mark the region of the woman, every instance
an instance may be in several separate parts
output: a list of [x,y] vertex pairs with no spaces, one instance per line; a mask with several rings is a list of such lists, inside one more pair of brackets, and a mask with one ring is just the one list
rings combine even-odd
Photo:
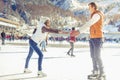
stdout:
[[45,35],[46,32],[55,33],[59,33],[62,31],[58,31],[60,30],[50,28],[50,20],[46,20],[43,26],[38,25],[37,29],[36,30],[29,40],[29,46],[30,44],[29,51],[28,55],[26,59],[24,74],[25,73],[27,73],[32,72],[28,69],[28,65],[31,57],[33,53],[34,50],[38,55],[39,56],[38,59],[38,77],[45,77],[46,75],[46,74],[42,72],[42,65],[43,55],[41,51],[38,46],[37,46],[40,41],[45,40],[46,36]]

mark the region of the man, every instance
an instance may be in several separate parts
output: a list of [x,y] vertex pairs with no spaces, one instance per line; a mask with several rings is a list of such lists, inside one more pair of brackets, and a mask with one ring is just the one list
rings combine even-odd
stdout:
[[93,65],[93,74],[88,76],[92,77],[96,77],[100,78],[103,77],[104,73],[103,66],[101,58],[101,47],[103,42],[102,39],[103,41],[102,37],[103,39],[103,34],[102,30],[104,17],[103,13],[98,10],[97,9],[97,5],[93,2],[92,2],[88,4],[90,13],[91,13],[91,19],[84,25],[80,28],[79,32],[81,33],[85,32],[85,30],[89,29],[90,33],[90,38],[89,43],[90,47],[90,51]]
[[99,74],[99,77],[102,77],[104,73],[103,68],[103,66],[101,58],[101,49],[103,41],[102,42],[103,38],[102,40],[103,36],[103,31],[102,33],[103,22],[104,16],[99,10],[98,12],[97,7],[95,3],[93,2],[91,3],[89,3],[89,9],[91,13],[91,20],[92,18],[96,19],[96,22],[95,23],[91,25],[90,30],[90,42],[89,40],[90,46],[90,51],[93,64],[93,75]]
[[40,41],[45,40],[46,36],[45,35],[46,32],[55,33],[61,33],[63,32],[55,29],[50,28],[50,20],[46,20],[44,24],[43,25],[43,26],[38,25],[37,30],[36,28],[36,32],[35,30],[34,33],[29,40],[29,45],[30,45],[29,49],[29,53],[26,59],[25,68],[24,73],[27,73],[32,72],[28,69],[28,65],[31,57],[33,53],[34,50],[38,55],[39,56],[38,59],[38,77],[45,77],[46,75],[46,74],[42,72],[42,65],[43,55],[40,49],[39,50],[38,44]]

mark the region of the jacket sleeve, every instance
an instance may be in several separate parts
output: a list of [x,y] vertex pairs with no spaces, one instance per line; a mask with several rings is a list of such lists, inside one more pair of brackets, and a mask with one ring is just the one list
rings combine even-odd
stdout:
[[46,32],[55,33],[59,33],[59,30],[50,28],[42,27],[42,33]]
[[81,27],[80,27],[79,31],[81,32],[79,33],[83,33],[91,28],[89,27],[91,26],[97,22],[100,18],[100,15],[98,14],[94,14],[92,18]]

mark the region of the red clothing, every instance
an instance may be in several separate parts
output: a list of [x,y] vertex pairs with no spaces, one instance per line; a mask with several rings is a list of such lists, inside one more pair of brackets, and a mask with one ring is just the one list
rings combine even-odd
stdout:
[[71,36],[71,35],[74,31],[74,30],[70,32],[70,37],[69,41],[71,42],[75,42],[76,41],[76,37],[75,36]]

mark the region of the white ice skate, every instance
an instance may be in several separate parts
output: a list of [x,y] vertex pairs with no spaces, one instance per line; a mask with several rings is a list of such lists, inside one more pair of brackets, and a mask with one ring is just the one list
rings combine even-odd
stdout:
[[32,71],[27,68],[25,68],[24,71],[24,73],[32,73]]
[[41,71],[38,71],[38,77],[40,78],[48,76],[47,75]]

